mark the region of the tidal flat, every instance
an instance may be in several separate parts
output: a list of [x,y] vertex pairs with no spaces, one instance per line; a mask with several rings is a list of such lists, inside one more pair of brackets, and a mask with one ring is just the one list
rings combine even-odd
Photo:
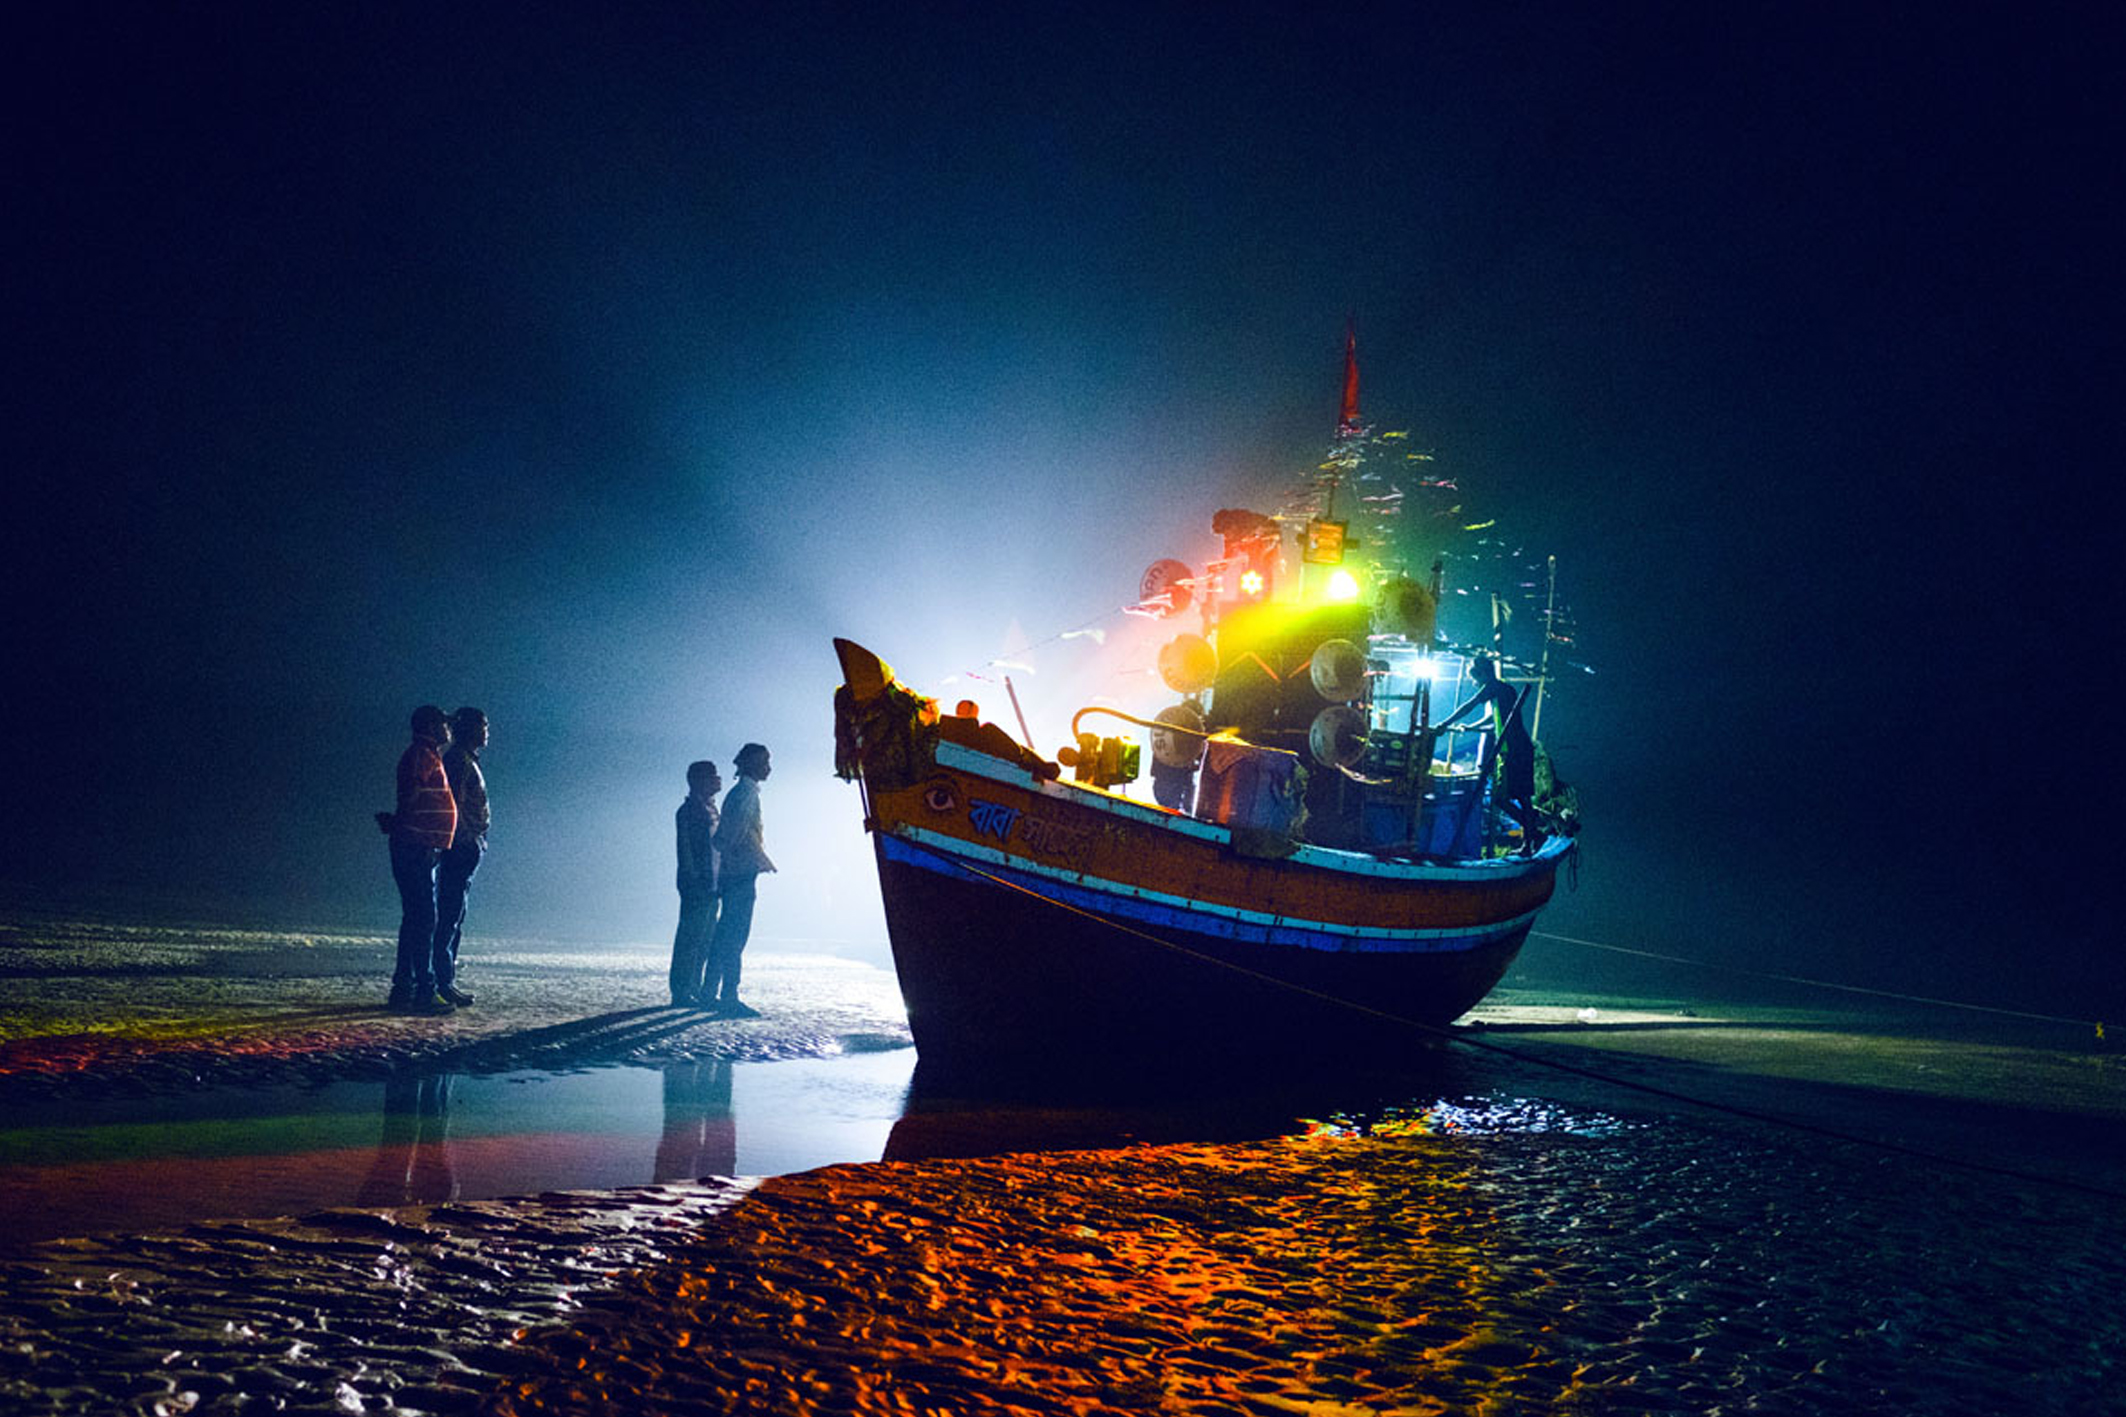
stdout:
[[[307,1210],[281,1205],[262,1187],[214,1194],[206,1212],[74,1227],[26,1238],[0,1222],[0,1407],[12,1412],[1711,1412],[2092,1413],[2115,1410],[2126,1264],[2126,1101],[2115,1054],[2085,1043],[1669,1000],[1581,1000],[1508,987],[1464,1036],[1396,1086],[1235,1099],[984,1100],[890,1080],[909,1054],[888,974],[838,959],[762,960],[762,1021],[710,1021],[659,1007],[656,952],[497,943],[483,963],[481,1005],[444,1020],[401,1019],[376,1008],[377,939],[42,923],[0,931],[0,1110],[13,1133],[129,1108],[143,1149],[224,1098],[359,1085],[411,1099],[353,1124],[359,1185],[381,1170],[388,1184]],[[609,1068],[709,1080],[637,1136],[606,1117],[548,1118],[586,1158],[623,1176],[545,1173],[535,1194],[469,1195],[480,1134],[466,1099],[509,1076],[589,1077]],[[802,1132],[809,1109],[865,1118],[863,1137],[746,1175],[744,1096],[719,1111],[716,1076],[786,1065],[819,1073],[760,1112]],[[315,1116],[217,1158],[239,1178],[338,1143]],[[460,1078],[441,1130],[422,1079]]]

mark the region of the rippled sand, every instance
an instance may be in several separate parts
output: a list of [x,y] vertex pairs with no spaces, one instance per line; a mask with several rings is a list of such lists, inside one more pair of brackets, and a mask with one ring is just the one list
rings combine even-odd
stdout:
[[[1790,1118],[1781,1124],[1675,1106],[1483,1055],[1459,1076],[1482,1095],[1273,1140],[843,1165],[745,1187],[721,1181],[433,1207],[359,1209],[39,1245],[0,1265],[0,1410],[11,1412],[716,1412],[1785,1413],[2098,1414],[2121,1410],[2126,1273],[2115,1056],[2063,1049],[2023,1061],[1945,1041],[1914,1054],[1819,1030],[1729,1029],[1653,1015],[1586,1048],[1537,1018],[1500,1013],[1485,1038],[1674,1083]],[[443,1022],[381,1016],[358,973],[265,974],[263,960],[367,961],[371,943],[221,945],[210,1011],[183,1001],[199,959],[166,973],[97,973],[100,943],[0,942],[14,988],[0,1043],[0,1098],[187,1086],[188,1077],[272,1078],[482,1056],[533,1067],[751,1047],[818,1048],[883,1028],[875,1001],[792,998],[781,1024],[655,1026],[654,970],[607,959],[486,961],[495,1003]],[[1872,1147],[1800,1129],[1811,1121],[1856,1134],[1895,1122],[1901,1142]],[[2016,1100],[2016,1085],[2073,1075],[2072,1097]],[[1967,1063],[1987,1068],[1981,1097],[1935,1074]]]
[[488,1411],[530,1413],[650,1410],[800,1412],[1697,1412],[2094,1413],[2117,1410],[2126,1237],[2116,1206],[2085,1197],[2006,1190],[1894,1160],[1756,1143],[1737,1135],[1649,1125],[1603,1135],[1291,1139],[1257,1144],[835,1168],[774,1180],[572,1325],[531,1339],[541,1370],[511,1382]]
[[749,1193],[707,1184],[385,1213],[334,1211],[301,1222],[200,1225],[176,1236],[51,1245],[6,1271],[0,1312],[0,1399],[19,1412],[228,1410],[574,1412],[1824,1413],[2091,1414],[2117,1410],[2126,1232],[2115,1203],[1848,1151],[1763,1141],[1728,1129],[1644,1123],[1587,1132],[1305,1137],[1266,1142],[834,1167],[766,1181]]
[[335,1210],[302,1219],[202,1223],[173,1233],[49,1242],[0,1268],[0,1411],[60,1414],[97,1413],[464,1411],[477,1406],[504,1375],[528,1369],[521,1340],[540,1326],[567,1323],[584,1299],[635,1268],[663,1263],[668,1245],[740,1198],[742,1185],[709,1183],[392,1210]]

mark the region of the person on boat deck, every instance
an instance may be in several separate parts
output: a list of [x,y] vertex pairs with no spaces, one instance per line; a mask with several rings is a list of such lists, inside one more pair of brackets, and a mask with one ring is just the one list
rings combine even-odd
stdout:
[[937,727],[943,739],[1026,768],[1036,780],[1054,780],[1060,776],[1060,766],[1017,742],[998,726],[981,720],[979,706],[973,699],[958,701],[953,714],[938,717]]
[[722,786],[716,764],[704,760],[691,763],[685,772],[690,793],[675,812],[678,891],[681,905],[668,980],[674,1006],[691,1007],[699,1004],[710,947],[717,923],[719,877],[718,855],[714,840],[720,820],[715,798]]
[[770,774],[770,752],[763,744],[747,743],[733,760],[739,779],[727,793],[715,840],[719,855],[720,914],[710,948],[706,976],[701,992],[701,1005],[727,1017],[755,1017],[758,1013],[738,998],[742,953],[750,932],[756,897],[757,876],[777,869],[765,852],[759,788]]
[[1500,807],[1522,827],[1522,854],[1532,856],[1544,838],[1534,806],[1534,744],[1520,714],[1527,685],[1516,691],[1500,678],[1493,658],[1481,655],[1472,661],[1471,674],[1478,686],[1473,694],[1433,727],[1442,731],[1488,707],[1493,715],[1493,740],[1480,771],[1488,775],[1496,768]]

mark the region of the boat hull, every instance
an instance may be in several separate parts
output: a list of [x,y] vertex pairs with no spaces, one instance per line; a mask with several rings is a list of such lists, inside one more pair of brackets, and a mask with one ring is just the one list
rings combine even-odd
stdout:
[[1430,861],[1324,848],[1242,817],[1208,822],[1058,777],[1058,770],[990,725],[938,717],[933,704],[898,687],[883,662],[848,641],[837,641],[846,680],[837,697],[837,771],[861,782],[896,970],[923,1070],[932,1077],[1107,1076],[1131,1070],[1229,1075],[1395,1064],[1427,1052],[1449,1022],[1485,996],[1511,965],[1573,845],[1555,838],[1533,857]]
[[1420,1055],[1438,1039],[1434,1029],[1463,1013],[1491,990],[1512,963],[1530,927],[1525,920],[1458,949],[1421,953],[1307,950],[1172,923],[1151,931],[1115,912],[1059,905],[1054,885],[994,866],[973,867],[884,836],[876,847],[895,965],[915,1042],[926,1070],[951,1076],[1059,1071],[1101,1075],[1144,1066],[1167,1072],[1261,1067],[1277,1072],[1383,1066]]
[[1558,856],[1447,865],[1381,861],[1361,854],[1301,848],[1282,858],[1256,855],[1229,830],[1072,784],[1038,781],[1021,768],[949,743],[938,745],[921,780],[869,794],[879,876],[896,969],[918,1051],[930,1075],[1054,1072],[1093,1074],[1140,1067],[1172,1072],[1391,1066],[1432,1046],[1442,1026],[1483,998],[1511,965],[1539,908],[1551,896]]

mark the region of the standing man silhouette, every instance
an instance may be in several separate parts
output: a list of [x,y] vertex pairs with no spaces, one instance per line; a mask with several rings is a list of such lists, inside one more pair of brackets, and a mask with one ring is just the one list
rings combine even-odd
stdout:
[[452,845],[457,825],[456,805],[441,756],[450,741],[449,721],[439,707],[422,704],[411,715],[412,740],[396,766],[396,811],[376,814],[379,826],[389,835],[391,869],[402,907],[395,968],[386,1007],[403,1012],[450,1014],[454,1006],[437,992],[433,961],[437,913],[437,867],[442,854]]
[[690,793],[675,812],[677,875],[680,910],[668,980],[673,1006],[692,1007],[700,1004],[706,966],[717,922],[718,864],[715,838],[719,824],[715,795],[722,787],[715,763],[705,760],[691,763],[685,773]]
[[479,755],[490,739],[487,716],[478,708],[460,707],[451,718],[451,746],[441,757],[457,810],[457,830],[452,844],[441,856],[437,870],[437,917],[432,961],[437,993],[455,1007],[471,1006],[475,996],[457,985],[457,965],[470,884],[484,856],[491,811]]
[[725,1017],[757,1017],[757,1012],[738,998],[742,954],[751,930],[758,875],[777,869],[765,852],[759,789],[771,772],[770,752],[763,744],[747,743],[733,760],[739,779],[726,794],[716,841],[719,852],[721,913],[710,950],[702,1005]]

